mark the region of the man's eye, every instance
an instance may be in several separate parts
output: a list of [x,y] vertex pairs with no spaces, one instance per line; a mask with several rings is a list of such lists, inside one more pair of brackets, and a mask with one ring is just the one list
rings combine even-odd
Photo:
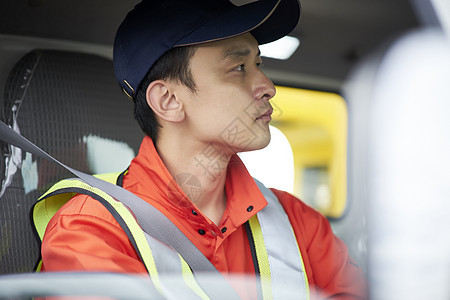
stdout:
[[245,70],[245,66],[246,65],[242,64],[237,66],[233,69],[235,70],[238,71],[242,71],[241,72]]

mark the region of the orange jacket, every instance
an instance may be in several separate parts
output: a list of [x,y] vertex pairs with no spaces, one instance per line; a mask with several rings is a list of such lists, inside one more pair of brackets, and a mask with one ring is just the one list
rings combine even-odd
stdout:
[[[227,206],[219,227],[205,217],[187,197],[169,173],[156,151],[151,139],[146,137],[143,141],[138,156],[130,163],[129,172],[123,177],[123,187],[150,203],[163,213],[188,237],[219,271],[225,274],[254,274],[254,268],[246,231],[243,224],[264,207],[267,203],[252,178],[236,154],[229,163],[226,184]],[[130,273],[146,273],[145,267],[138,257],[127,236],[112,215],[97,201],[86,195],[77,195],[62,207],[49,223],[42,244],[43,271],[61,271],[65,270],[102,271]],[[273,190],[286,211],[295,233],[305,266],[309,283],[312,288],[312,295],[319,290],[328,295],[339,295],[341,299],[365,298],[365,282],[363,273],[350,258],[345,244],[334,235],[328,222],[323,216],[290,194],[277,190]],[[242,296],[252,298],[256,289],[252,286]],[[189,184],[189,178],[184,177],[185,182],[179,184]],[[197,189],[194,183],[193,192]]]

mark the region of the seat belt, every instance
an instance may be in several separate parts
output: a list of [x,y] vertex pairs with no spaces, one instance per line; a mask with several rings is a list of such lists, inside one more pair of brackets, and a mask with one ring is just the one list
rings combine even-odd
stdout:
[[93,187],[97,188],[108,194],[128,207],[133,213],[145,233],[171,247],[182,256],[194,272],[203,273],[208,273],[222,281],[223,286],[226,286],[231,293],[224,295],[223,290],[219,291],[214,288],[210,288],[210,282],[201,282],[209,276],[197,276],[196,279],[203,290],[213,299],[241,299],[225,278],[192,242],[162,213],[150,204],[122,187],[115,185],[67,166],[54,158],[38,147],[0,120],[0,139],[21,149],[34,155],[50,161],[64,168]]

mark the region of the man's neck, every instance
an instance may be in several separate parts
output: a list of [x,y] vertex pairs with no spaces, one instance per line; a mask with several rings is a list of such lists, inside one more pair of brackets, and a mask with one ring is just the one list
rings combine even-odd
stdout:
[[[213,144],[208,144],[190,143],[185,140],[178,142],[174,139],[159,139],[156,147],[159,154],[166,167],[181,188],[190,199],[199,209],[202,213],[218,226],[219,226],[226,207],[226,200],[225,185],[227,173],[227,167],[232,155],[223,153],[218,147]],[[201,193],[192,193],[190,185],[195,185]]]

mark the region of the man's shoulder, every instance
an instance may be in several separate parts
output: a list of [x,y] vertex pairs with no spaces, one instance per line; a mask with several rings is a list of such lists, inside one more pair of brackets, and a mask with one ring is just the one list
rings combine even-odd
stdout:
[[110,223],[116,223],[115,219],[103,204],[99,201],[86,194],[76,194],[66,203],[62,206],[54,216],[53,219],[66,218],[91,218],[102,219]]

